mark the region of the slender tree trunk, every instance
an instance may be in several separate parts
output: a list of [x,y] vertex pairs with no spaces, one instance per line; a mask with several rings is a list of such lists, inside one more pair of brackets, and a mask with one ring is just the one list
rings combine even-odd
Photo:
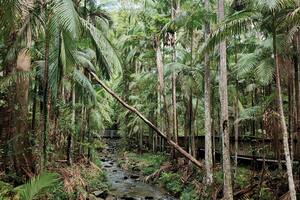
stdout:
[[236,177],[237,173],[238,165],[238,152],[239,146],[238,148],[239,136],[239,124],[238,120],[239,116],[239,89],[238,91],[239,85],[238,80],[236,80],[236,92],[235,109],[235,122],[234,126],[235,138],[235,154],[234,169],[235,169],[234,173],[234,177]]
[[164,85],[163,70],[163,66],[162,55],[160,45],[160,39],[156,37],[155,41],[156,59],[156,63],[158,74],[159,88],[160,94],[162,98],[161,98],[163,102],[163,109],[165,113],[166,125],[166,131],[167,135],[170,139],[171,136],[170,131],[170,117],[168,108],[167,103],[166,96],[164,90]]
[[[173,114],[173,136],[174,140],[177,144],[178,141],[177,140],[177,108],[176,89],[176,74],[175,69],[172,73],[172,96]],[[176,32],[174,31],[171,43],[172,45],[173,51],[172,58],[172,62],[176,62],[177,58],[176,57]],[[174,20],[176,17],[179,5],[179,3],[177,0],[173,0],[172,4],[171,13],[172,20]]]
[[48,141],[48,97],[49,87],[48,83],[49,75],[49,46],[50,40],[49,36],[48,29],[46,29],[45,36],[45,56],[44,75],[43,94],[43,152],[43,168],[46,166],[48,157],[47,155]]
[[277,50],[276,39],[276,30],[275,21],[276,17],[274,13],[273,20],[273,47],[274,55],[275,69],[275,73],[277,93],[277,99],[280,118],[280,122],[282,127],[283,145],[286,162],[287,171],[290,196],[291,200],[296,200],[296,193],[293,175],[292,168],[289,146],[288,137],[288,133],[285,118],[283,107],[282,93],[281,89],[280,76],[280,72],[279,67]]
[[88,145],[88,158],[90,162],[92,159],[92,150],[90,146],[92,142],[92,136],[90,128],[90,117],[91,109],[86,109],[88,111],[86,111],[87,113],[86,114],[87,118],[86,116],[87,120],[86,128],[88,140],[89,147]]
[[[220,60],[219,91],[220,95],[221,113],[221,132],[223,135],[223,140],[222,144],[223,148],[223,162],[224,178],[223,176],[224,182],[224,199],[228,200],[232,200],[233,199],[233,195],[231,175],[230,149],[229,123],[228,114],[228,105],[227,82],[227,78],[226,55],[226,42],[222,41],[219,46]],[[220,22],[225,19],[224,18],[224,0],[219,0],[218,3],[218,10],[219,20]]]
[[190,113],[189,104],[189,99],[184,96],[184,98],[183,96],[185,106],[184,119],[185,119],[184,122],[184,146],[186,151],[189,151],[190,147],[189,129],[189,115],[190,117],[189,111]]
[[73,143],[72,134],[76,135],[75,134],[75,120],[76,114],[75,105],[76,101],[75,97],[75,84],[73,81],[72,92],[72,131],[68,134],[67,141],[67,161],[69,165],[71,165],[73,161],[72,158]]
[[295,98],[296,104],[296,111],[297,117],[296,126],[298,138],[300,139],[300,82],[299,78],[300,60],[300,32],[298,31],[296,39],[297,50],[296,63],[294,64],[295,82],[295,94],[296,100]]
[[[32,146],[35,146],[36,142],[36,117],[37,101],[37,97],[36,97],[38,93],[38,86],[39,82],[38,77],[38,73],[37,75],[36,73],[35,79],[33,95],[33,101],[32,112],[31,129],[31,136]],[[37,71],[35,72],[37,73]]]
[[[206,179],[206,183],[207,185],[211,185],[213,181],[213,175],[212,170],[213,166],[212,149],[212,135],[211,114],[211,83],[210,70],[209,55],[210,54],[206,53],[204,59],[204,88],[205,86],[204,93],[204,101],[205,119],[204,123],[205,129],[205,161]],[[205,26],[205,42],[206,40],[207,42],[210,31],[209,21],[207,20],[206,19]],[[205,0],[204,3],[205,9],[208,14],[209,11],[209,0]]]
[[190,151],[189,153],[195,157],[195,139],[193,131],[193,126],[192,128],[193,124],[193,111],[192,92],[190,88],[190,93],[188,102],[189,101],[188,105],[189,104],[188,108],[189,108],[188,126],[188,127],[190,142]]

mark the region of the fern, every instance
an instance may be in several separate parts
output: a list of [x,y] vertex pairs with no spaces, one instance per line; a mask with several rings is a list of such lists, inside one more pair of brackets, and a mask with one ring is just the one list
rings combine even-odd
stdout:
[[16,188],[15,189],[17,193],[21,200],[32,200],[36,198],[41,192],[51,188],[58,184],[59,178],[58,174],[54,173],[45,172],[33,178],[29,181],[29,182]]

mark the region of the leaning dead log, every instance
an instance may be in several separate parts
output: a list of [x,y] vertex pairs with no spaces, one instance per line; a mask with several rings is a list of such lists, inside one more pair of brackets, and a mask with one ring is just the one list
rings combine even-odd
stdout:
[[234,194],[235,199],[239,199],[243,196],[250,196],[250,192],[251,194],[254,190],[259,184],[256,182],[254,183],[253,183],[244,188],[243,189],[236,192]]
[[201,162],[200,162],[190,154],[187,152],[181,147],[173,141],[170,139],[152,123],[142,114],[135,108],[129,105],[124,101],[116,94],[101,81],[96,74],[90,71],[89,73],[91,74],[96,81],[98,83],[102,86],[105,91],[106,91],[111,95],[120,103],[126,108],[130,111],[134,113],[140,118],[151,128],[157,133],[161,136],[173,147],[181,154],[186,158],[189,160],[198,167],[201,168],[203,168],[203,166]]

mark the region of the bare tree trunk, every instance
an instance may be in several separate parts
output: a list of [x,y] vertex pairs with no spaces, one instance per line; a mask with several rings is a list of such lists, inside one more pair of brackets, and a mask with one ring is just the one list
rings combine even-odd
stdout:
[[[233,198],[232,184],[231,175],[230,149],[230,147],[229,126],[228,111],[228,105],[227,82],[227,78],[226,55],[226,42],[222,41],[219,46],[220,60],[219,91],[220,95],[221,113],[221,118],[220,122],[221,126],[221,132],[223,135],[223,140],[222,144],[223,148],[223,160],[224,180],[224,199],[228,200],[232,200]],[[225,19],[224,18],[224,0],[219,0],[218,3],[218,12],[219,20],[220,22]]]
[[103,88],[103,89],[111,95],[121,104],[127,109],[135,114],[142,120],[157,133],[163,138],[182,155],[193,163],[198,167],[202,169],[203,167],[202,163],[200,162],[195,158],[191,155],[189,154],[181,147],[169,138],[166,134],[161,131],[142,114],[135,108],[131,106],[130,106],[125,102],[117,95],[110,89],[98,78],[96,74],[90,71],[89,73],[94,77],[95,81],[97,81]]
[[[210,54],[206,53],[204,59],[204,88],[205,86],[204,93],[204,97],[205,123],[205,161],[206,179],[206,183],[207,185],[211,185],[213,181],[213,175],[212,170],[213,166],[212,149],[212,135],[211,114],[211,83],[210,70],[209,55]],[[205,23],[205,41],[207,41],[209,36],[210,30],[210,28],[208,20]],[[204,3],[205,9],[208,14],[209,11],[209,0],[205,0]]]
[[282,127],[283,145],[286,162],[287,171],[290,196],[291,200],[296,200],[296,193],[293,175],[292,168],[289,146],[288,137],[288,133],[285,118],[283,107],[282,95],[280,79],[280,72],[279,67],[277,50],[276,39],[276,30],[275,21],[276,17],[274,14],[273,19],[273,48],[274,54],[275,70],[276,74],[275,75],[276,80],[277,96],[278,106],[280,117],[280,122]]

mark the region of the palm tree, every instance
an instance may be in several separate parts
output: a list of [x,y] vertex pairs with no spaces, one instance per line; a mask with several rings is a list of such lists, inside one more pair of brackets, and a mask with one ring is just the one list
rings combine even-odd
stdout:
[[[221,118],[220,123],[222,138],[223,160],[224,182],[224,199],[229,199],[227,200],[233,199],[233,194],[231,176],[231,172],[230,151],[229,130],[228,107],[227,81],[226,55],[226,44],[225,40],[220,42],[219,48],[220,60],[220,65],[219,86],[219,90],[221,110]],[[224,20],[224,2],[223,0],[219,0],[218,3],[218,17],[220,22]]]
[[[212,156],[212,137],[211,116],[211,84],[209,59],[209,55],[207,52],[204,57],[204,62],[205,68],[204,77],[205,87],[204,91],[205,95],[205,125],[205,156],[206,176],[206,184],[211,185],[213,181],[212,167],[213,163]],[[206,20],[205,27],[205,40],[207,40],[210,31],[209,22],[210,21]],[[207,15],[209,12],[209,1],[205,0],[204,5]]]

